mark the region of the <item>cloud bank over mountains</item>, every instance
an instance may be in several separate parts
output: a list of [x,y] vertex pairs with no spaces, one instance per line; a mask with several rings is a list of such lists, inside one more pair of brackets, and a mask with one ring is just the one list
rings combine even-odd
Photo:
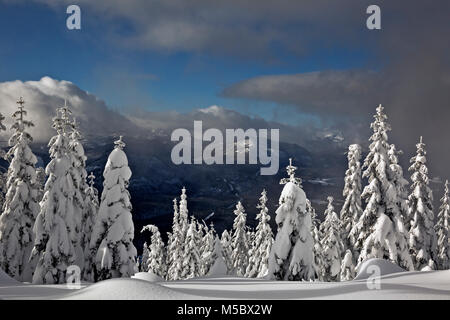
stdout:
[[[79,124],[84,135],[89,138],[95,138],[96,136],[121,135],[145,138],[149,138],[155,135],[165,135],[170,142],[170,134],[174,129],[181,128],[192,130],[194,120],[202,120],[204,129],[215,128],[224,131],[231,128],[280,129],[281,140],[287,142],[309,147],[313,149],[322,147],[321,143],[326,140],[332,143],[340,141],[328,137],[340,137],[340,132],[322,128],[318,128],[307,124],[297,127],[266,120],[259,117],[252,117],[218,106],[196,109],[188,113],[183,113],[172,111],[151,112],[144,109],[133,110],[128,113],[120,113],[108,107],[105,102],[94,95],[81,89],[72,82],[44,77],[37,81],[13,81],[0,83],[0,111],[6,118],[5,123],[9,128],[12,122],[11,116],[17,108],[16,100],[21,96],[25,99],[29,119],[34,121],[35,127],[30,130],[36,142],[47,142],[55,133],[51,126],[57,108],[63,105],[66,100]],[[9,133],[3,133],[5,140]]]

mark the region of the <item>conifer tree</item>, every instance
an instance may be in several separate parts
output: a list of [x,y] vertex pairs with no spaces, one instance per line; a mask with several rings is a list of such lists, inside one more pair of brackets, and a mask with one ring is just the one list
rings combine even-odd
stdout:
[[64,110],[58,108],[56,116],[53,120],[53,127],[58,134],[50,139],[49,148],[51,160],[46,168],[47,181],[45,185],[44,195],[40,205],[40,210],[33,228],[35,239],[31,260],[37,259],[37,265],[33,277],[33,283],[37,284],[42,283],[52,284],[57,283],[66,283],[66,274],[67,268],[75,263],[76,257],[74,246],[79,238],[76,228],[73,205],[74,188],[70,174],[71,162],[68,153],[69,143],[67,133],[67,120],[64,116]]
[[124,150],[125,144],[120,136],[119,140],[114,142],[115,146],[109,157],[103,173],[104,178],[103,189],[100,206],[97,219],[93,229],[90,244],[90,249],[96,251],[95,260],[95,277],[97,281],[113,278],[124,277],[129,277],[135,273],[135,259],[137,252],[133,244],[134,232],[134,227],[131,214],[132,206],[130,200],[130,195],[127,189],[132,174],[128,164],[128,160]]
[[276,210],[276,222],[278,227],[278,231],[269,258],[269,275],[272,279],[297,281],[306,280],[312,280],[314,277],[314,245],[311,233],[312,225],[310,213],[306,208],[306,196],[301,187],[301,179],[295,177],[296,167],[292,166],[292,161],[290,158],[290,164],[286,167],[289,178],[283,178],[279,184],[285,184],[279,200],[280,207]]
[[81,239],[81,244],[84,249],[84,276],[85,280],[90,281],[94,281],[95,279],[94,275],[95,265],[95,261],[94,261],[96,252],[92,252],[90,246],[90,242],[92,234],[93,229],[96,221],[99,208],[98,190],[94,187],[94,183],[95,177],[91,171],[89,177],[89,185],[86,189],[85,194],[86,196],[85,201],[83,221],[83,233]]
[[148,244],[147,246],[147,242],[144,242],[143,248],[143,252],[142,256],[139,270],[142,272],[148,272],[149,270],[149,264],[150,250]]
[[333,201],[333,197],[328,197],[328,204],[324,215],[325,219],[321,226],[320,231],[324,238],[321,239],[322,255],[323,270],[322,279],[329,282],[334,281],[340,281],[341,257],[344,251],[343,242],[341,238],[341,227],[339,218],[334,210]]
[[421,270],[430,264],[430,260],[435,260],[436,254],[436,236],[434,228],[433,199],[432,191],[428,186],[429,181],[428,176],[428,170],[426,164],[426,156],[425,145],[420,136],[420,142],[416,145],[417,149],[417,154],[409,161],[412,163],[409,169],[412,173],[411,177],[412,183],[411,188],[412,192],[408,198],[409,206],[409,215],[411,219],[409,243],[412,259],[416,270]]
[[398,155],[400,155],[404,152],[400,151],[397,151],[395,145],[391,144],[388,154],[390,162],[390,167],[393,173],[392,180],[397,192],[397,205],[400,211],[400,214],[402,218],[404,227],[405,227],[404,232],[406,234],[410,227],[410,221],[408,203],[408,199],[407,188],[408,182],[403,176],[403,171],[402,167],[398,164]]
[[247,276],[252,277],[262,277],[266,275],[268,271],[268,261],[272,245],[274,240],[271,228],[269,224],[270,218],[266,204],[268,200],[266,191],[263,190],[259,199],[259,203],[256,208],[260,210],[256,217],[258,224],[256,228],[255,239],[252,245],[252,248],[250,252],[249,264],[247,268]]
[[[89,245],[89,239],[83,239],[83,235],[87,235],[81,231],[86,228],[86,224],[91,222],[88,211],[89,209],[85,207],[89,205],[86,201],[86,192],[88,188],[86,177],[87,179],[86,164],[86,156],[81,142],[82,136],[79,130],[78,124],[75,119],[72,121],[68,122],[72,131],[68,134],[69,140],[69,156],[71,161],[70,174],[73,181],[74,191],[73,201],[74,213],[74,217],[76,221],[76,228],[79,233],[79,241],[75,244],[75,249],[77,257],[75,263],[83,269],[85,262],[85,252]],[[72,112],[66,107],[68,115]],[[91,226],[87,228],[93,228]]]
[[203,277],[203,275],[207,275],[214,262],[216,258],[214,255],[215,243],[215,238],[216,238],[214,226],[211,222],[211,224],[207,231],[203,237],[201,245],[201,268],[200,273]]
[[349,146],[347,155],[348,161],[348,168],[345,174],[345,183],[343,191],[344,203],[340,213],[340,219],[342,223],[342,239],[345,245],[345,248],[350,249],[356,258],[358,253],[355,247],[356,240],[355,227],[363,211],[361,203],[361,194],[362,190],[361,177],[361,167],[360,163],[361,155],[361,147],[357,144],[353,144]]
[[308,198],[306,201],[306,211],[310,214],[312,222],[311,235],[313,240],[314,248],[313,246],[314,262],[314,268],[315,278],[321,281],[323,280],[322,276],[323,272],[323,258],[322,256],[323,252],[322,248],[321,243],[322,236],[320,232],[320,224],[321,224],[319,219],[317,219],[316,212],[312,205],[310,200]]
[[156,275],[165,279],[167,270],[165,255],[165,247],[158,228],[154,225],[147,225],[140,231],[142,232],[147,230],[152,233],[150,245],[148,247],[148,255],[147,262],[144,262],[147,272],[151,272]]
[[231,238],[230,234],[228,230],[224,230],[221,237],[221,243],[223,250],[223,258],[224,258],[227,269],[227,274],[231,274],[233,270],[233,264],[231,258],[232,249]]
[[247,237],[246,226],[246,217],[245,210],[240,201],[239,201],[234,212],[235,216],[233,227],[233,233],[231,241],[232,252],[231,255],[232,269],[232,273],[238,276],[245,276],[246,269],[248,264],[248,257],[249,245]]
[[388,155],[388,151],[390,147],[388,143],[388,133],[390,126],[387,122],[387,117],[382,106],[380,104],[376,110],[375,119],[371,126],[373,134],[370,138],[371,143],[369,147],[370,151],[364,162],[363,169],[364,167],[363,177],[368,178],[368,185],[363,189],[362,197],[366,203],[365,208],[356,226],[355,235],[357,235],[356,246],[360,253],[358,260],[358,266],[364,261],[370,258],[381,258],[387,259],[405,269],[410,270],[413,268],[412,261],[408,251],[407,241],[400,209],[398,203],[397,189],[393,181],[394,175],[390,166],[390,160]]
[[13,278],[20,281],[31,281],[33,270],[28,261],[34,243],[33,226],[39,210],[36,185],[36,171],[35,166],[37,159],[31,150],[29,146],[33,139],[26,129],[34,126],[32,122],[25,119],[27,113],[24,107],[24,101],[22,97],[17,101],[18,109],[13,115],[14,123],[11,128],[13,133],[9,140],[10,148],[5,157],[10,163],[7,174],[6,189],[6,196],[3,208],[3,212],[0,217],[0,267]]
[[207,275],[210,276],[222,276],[227,274],[227,268],[226,263],[223,256],[223,248],[221,244],[221,241],[217,235],[215,236],[214,245],[214,249],[211,257],[212,263]]
[[194,219],[189,225],[186,235],[184,257],[183,255],[181,278],[186,279],[194,278],[200,276],[200,269],[201,263],[198,245],[197,242],[197,227]]
[[446,270],[450,268],[450,262],[449,241],[450,219],[450,197],[448,179],[445,183],[444,194],[441,199],[441,203],[440,210],[438,216],[438,221],[436,227],[437,231],[438,243],[438,258],[437,256],[438,264],[438,268],[441,270]]
[[182,267],[182,259],[184,252],[184,237],[183,226],[181,222],[180,224],[180,219],[177,201],[175,198],[173,201],[174,214],[172,228],[172,234],[170,244],[168,244],[168,265],[167,280],[177,280],[181,279]]

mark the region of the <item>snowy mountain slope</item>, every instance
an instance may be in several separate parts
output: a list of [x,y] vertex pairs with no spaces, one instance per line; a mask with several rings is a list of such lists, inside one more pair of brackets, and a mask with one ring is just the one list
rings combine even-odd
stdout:
[[[280,143],[280,168],[278,174],[273,176],[259,176],[260,165],[174,165],[170,158],[172,143],[167,135],[143,137],[124,136],[127,145],[126,150],[133,175],[130,181],[129,189],[133,206],[133,218],[135,225],[135,246],[140,250],[144,241],[142,234],[138,232],[143,225],[154,224],[160,228],[163,238],[171,226],[172,216],[172,199],[178,196],[182,187],[186,186],[188,195],[189,209],[198,219],[206,218],[212,211],[216,214],[209,221],[214,223],[217,230],[221,232],[226,228],[230,229],[233,221],[233,208],[240,199],[248,210],[248,225],[255,227],[258,198],[263,188],[267,189],[269,214],[273,215],[278,205],[278,196],[281,191],[279,181],[285,174],[285,167],[288,163],[288,158],[292,157],[299,168],[298,174],[302,177],[305,191],[315,207],[319,215],[324,211],[320,200],[325,200],[327,195],[332,195],[337,199],[341,199],[342,184],[346,163],[345,152],[315,153],[295,144]],[[83,143],[87,157],[87,173],[92,171],[96,177],[95,185],[101,194],[103,181],[102,173],[112,147],[112,143],[117,137],[97,137],[88,137]],[[47,144],[39,143],[32,146],[33,152],[46,164],[49,160]],[[333,184],[324,185],[313,182],[322,179],[332,179]],[[5,171],[8,163],[0,161],[0,171]]]

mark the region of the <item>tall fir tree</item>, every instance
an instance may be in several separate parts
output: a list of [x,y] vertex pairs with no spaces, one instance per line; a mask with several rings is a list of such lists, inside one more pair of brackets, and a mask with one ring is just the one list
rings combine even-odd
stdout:
[[334,281],[340,281],[341,258],[344,252],[343,242],[341,236],[341,223],[337,214],[334,209],[333,202],[333,197],[327,197],[328,204],[324,214],[325,218],[324,222],[321,225],[320,231],[323,236],[321,240],[322,254],[322,261],[323,265],[322,270],[322,279],[329,282]]
[[223,256],[227,269],[227,274],[231,274],[233,270],[233,264],[231,258],[232,249],[231,238],[230,234],[228,230],[224,230],[221,236],[221,243],[223,251]]
[[168,244],[168,255],[167,259],[168,261],[168,265],[167,280],[177,280],[181,279],[182,267],[182,259],[184,251],[184,237],[182,225],[180,222],[180,216],[178,208],[177,200],[174,198],[173,203],[174,213],[172,227],[172,233],[170,244]]
[[148,272],[149,270],[149,264],[150,250],[148,244],[147,246],[147,242],[144,242],[143,247],[143,252],[140,263],[139,270],[141,272]]
[[95,279],[98,281],[112,278],[125,277],[131,277],[135,272],[135,259],[137,252],[133,244],[134,232],[134,227],[131,214],[132,206],[130,200],[130,195],[127,189],[132,173],[128,165],[128,160],[124,150],[125,144],[120,136],[119,140],[114,142],[115,146],[109,157],[103,173],[104,178],[103,189],[100,206],[97,219],[93,229],[90,244],[90,249],[96,251],[95,260]]
[[371,143],[369,147],[370,151],[364,162],[363,169],[364,167],[363,177],[368,178],[368,185],[363,189],[362,198],[366,201],[366,206],[356,226],[355,235],[357,235],[356,246],[360,253],[358,260],[358,266],[364,261],[370,258],[382,258],[387,259],[407,270],[411,270],[413,266],[408,250],[406,234],[398,202],[397,190],[393,180],[394,175],[390,166],[390,160],[388,154],[390,147],[388,140],[388,131],[391,130],[390,126],[387,122],[387,117],[382,106],[380,104],[376,110],[375,119],[371,126],[373,134],[370,138]]
[[214,262],[217,257],[214,256],[215,242],[216,235],[215,232],[214,225],[211,223],[210,227],[205,230],[207,230],[202,240],[201,247],[201,267],[200,274],[203,276],[208,274]]
[[348,169],[346,170],[344,184],[343,195],[345,200],[340,213],[340,218],[342,225],[342,239],[345,245],[345,248],[351,250],[353,258],[357,258],[358,252],[356,246],[355,248],[357,234],[355,235],[356,230],[355,226],[363,211],[361,202],[362,182],[361,166],[360,162],[361,158],[361,146],[357,144],[353,144],[349,146],[347,154],[348,164]]
[[268,209],[266,204],[268,200],[266,190],[263,190],[259,199],[259,203],[256,208],[260,210],[256,217],[258,224],[256,228],[255,238],[250,253],[249,264],[246,272],[248,277],[264,277],[268,272],[268,261],[272,245],[274,240],[272,230],[269,224],[270,216],[268,213]]
[[190,224],[186,233],[184,254],[182,257],[182,266],[181,279],[189,279],[194,278],[200,276],[201,260],[197,239],[198,235],[197,224],[193,218]]
[[246,215],[245,210],[240,201],[239,201],[234,211],[235,217],[233,227],[233,232],[231,240],[231,245],[232,251],[231,255],[232,269],[232,273],[238,276],[245,276],[248,263],[248,259],[249,243],[247,238],[246,225]]
[[444,190],[444,194],[441,200],[441,204],[440,209],[438,215],[438,219],[436,227],[436,231],[438,240],[438,257],[437,255],[438,268],[441,270],[446,270],[450,268],[449,236],[450,224],[450,197],[448,180],[446,180]]
[[12,277],[20,281],[31,281],[33,272],[32,267],[28,261],[34,244],[33,226],[37,215],[39,211],[38,197],[38,191],[36,187],[36,171],[35,166],[37,159],[31,150],[29,145],[33,140],[27,129],[34,126],[32,122],[25,119],[27,113],[24,107],[24,101],[22,97],[17,101],[18,109],[13,115],[14,122],[11,128],[13,133],[9,140],[10,148],[5,157],[10,163],[7,174],[6,189],[7,191],[2,214],[0,217],[0,265],[2,269]]
[[96,221],[99,208],[98,190],[94,187],[95,175],[91,172],[89,176],[89,184],[85,191],[85,207],[83,219],[83,231],[81,240],[81,244],[84,249],[84,279],[91,282],[95,280],[94,269],[95,271],[95,258],[96,250],[91,250],[90,246],[90,242],[92,234],[93,229]]
[[410,159],[411,165],[409,169],[412,173],[411,178],[412,182],[411,189],[412,191],[408,198],[409,208],[409,216],[411,217],[409,242],[410,250],[415,269],[420,270],[430,265],[430,260],[435,261],[436,255],[436,236],[434,227],[433,198],[432,192],[428,185],[429,184],[425,145],[421,136],[419,143],[416,145],[417,149],[416,155]]
[[[73,181],[74,191],[73,201],[74,213],[74,217],[76,221],[76,228],[79,236],[79,240],[75,245],[76,257],[77,255],[75,264],[81,267],[83,272],[85,261],[85,250],[88,249],[88,242],[83,239],[84,232],[83,231],[86,226],[90,221],[88,210],[86,207],[88,204],[86,201],[86,191],[88,187],[87,183],[86,160],[84,149],[81,142],[82,137],[76,119],[72,119],[74,120],[69,122],[71,130],[69,136],[69,154],[71,161],[70,173]],[[72,112],[66,107],[68,115]]]
[[62,108],[58,108],[56,117],[53,118],[53,127],[58,134],[50,139],[49,148],[51,161],[46,167],[46,174],[48,178],[45,186],[43,199],[40,204],[40,210],[33,228],[35,239],[31,260],[37,259],[37,265],[33,277],[33,283],[37,284],[42,283],[52,284],[57,283],[66,283],[67,277],[66,271],[69,266],[75,264],[76,254],[74,247],[79,238],[76,228],[76,222],[74,218],[73,198],[74,194],[74,188],[70,174],[71,162],[68,153],[69,146],[67,121]]
[[223,248],[221,243],[222,243],[218,236],[216,234],[214,241],[214,247],[213,252],[211,257],[212,263],[207,275],[208,276],[223,276],[227,274],[227,268],[225,260],[223,256]]
[[311,234],[312,225],[311,216],[306,207],[307,198],[301,186],[301,179],[295,176],[296,167],[292,165],[292,158],[286,168],[289,178],[283,178],[279,184],[285,184],[279,200],[279,207],[276,211],[276,216],[275,220],[278,227],[278,231],[269,258],[269,277],[278,280],[288,280],[292,281],[313,280],[315,272],[314,263],[314,243]]
[[148,247],[148,254],[147,261],[142,262],[145,264],[147,271],[152,273],[164,279],[166,276],[167,268],[165,254],[165,246],[158,228],[154,225],[147,225],[140,231],[143,232],[147,230],[151,232],[151,241]]
[[391,143],[388,153],[389,158],[390,162],[390,167],[393,174],[392,176],[392,180],[397,192],[397,205],[400,211],[400,214],[402,218],[405,229],[405,233],[407,233],[410,227],[410,220],[408,204],[408,195],[407,188],[408,182],[403,176],[403,168],[399,165],[398,156],[404,153],[400,150],[397,150],[395,145]]
[[313,245],[314,264],[314,268],[315,278],[322,282],[323,268],[323,258],[322,256],[323,252],[322,248],[321,243],[322,236],[320,230],[320,225],[321,225],[320,221],[317,217],[316,212],[309,199],[306,199],[306,209],[308,213],[311,217],[312,225],[311,230],[311,234],[313,241],[314,247]]

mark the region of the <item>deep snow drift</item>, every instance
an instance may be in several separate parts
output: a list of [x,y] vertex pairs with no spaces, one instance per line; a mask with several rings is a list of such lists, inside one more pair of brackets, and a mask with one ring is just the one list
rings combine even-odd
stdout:
[[[107,280],[90,285],[83,283],[80,289],[71,289],[64,285],[30,285],[16,282],[0,271],[0,298],[5,299],[155,299],[181,299],[185,300],[194,299],[443,299],[450,300],[450,271],[407,272],[387,261],[379,259],[371,259],[362,265],[356,280],[345,282],[314,282],[272,281],[225,276],[212,278],[205,278],[167,282],[159,282],[157,277],[140,273],[134,278],[126,278]],[[372,274],[375,267],[380,273],[380,289],[369,289],[366,279]]]

